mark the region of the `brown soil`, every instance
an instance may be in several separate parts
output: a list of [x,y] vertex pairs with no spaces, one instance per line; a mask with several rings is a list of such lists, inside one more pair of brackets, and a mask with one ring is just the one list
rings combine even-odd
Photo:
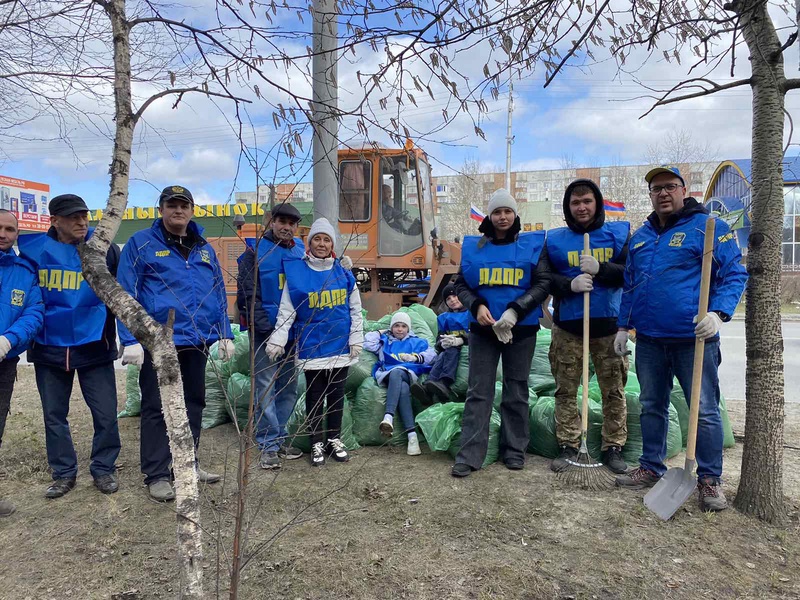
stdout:
[[[663,523],[642,506],[642,494],[612,490],[592,494],[564,486],[548,469],[546,460],[533,455],[522,473],[494,465],[462,481],[449,477],[450,457],[425,451],[423,457],[409,457],[397,448],[369,448],[356,452],[350,464],[329,464],[313,471],[305,460],[290,462],[277,476],[252,468],[247,548],[251,554],[243,575],[242,598],[337,599],[343,598],[488,599],[800,598],[800,450],[785,450],[785,491],[791,519],[786,527],[767,526],[732,510],[713,515],[700,512],[693,499],[669,522]],[[79,394],[75,394],[71,422],[81,469],[78,487],[63,499],[48,501],[42,496],[48,481],[41,410],[31,368],[22,368],[0,457],[0,495],[16,504],[17,513],[0,521],[0,599],[176,598],[178,588],[173,507],[149,501],[138,468],[138,419],[122,419],[121,492],[105,497],[95,490],[88,474],[91,421]],[[203,488],[203,524],[206,529],[205,584],[209,597],[226,597],[234,505],[236,444],[234,427],[229,424],[203,433],[201,460],[205,467],[229,473],[226,482]],[[725,491],[730,501],[736,493],[741,444],[725,452]],[[800,448],[800,405],[787,405],[786,444]],[[744,404],[730,401],[728,407],[735,430],[743,430]]]

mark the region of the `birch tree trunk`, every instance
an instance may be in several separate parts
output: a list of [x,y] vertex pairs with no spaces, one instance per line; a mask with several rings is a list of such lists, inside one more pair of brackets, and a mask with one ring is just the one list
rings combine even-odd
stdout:
[[749,50],[752,73],[753,111],[752,136],[752,219],[747,265],[750,278],[746,298],[746,430],[740,482],[734,504],[742,512],[772,523],[781,523],[785,518],[782,476],[784,417],[783,345],[780,310],[781,272],[781,240],[783,221],[783,177],[782,173],[785,81],[781,44],[768,12],[767,3],[762,0],[748,0],[736,3],[732,7],[741,17],[741,27]]
[[118,230],[127,204],[133,134],[137,119],[132,107],[131,88],[130,25],[126,16],[125,0],[111,0],[101,3],[111,21],[114,52],[115,141],[110,169],[110,193],[107,206],[92,238],[80,248],[85,278],[97,295],[128,328],[140,343],[150,351],[158,378],[163,411],[172,455],[175,480],[178,550],[180,573],[179,598],[203,598],[202,571],[202,543],[195,452],[183,395],[183,387],[177,354],[172,337],[172,313],[166,326],[159,324],[147,314],[140,304],[122,289],[107,269],[106,253]]

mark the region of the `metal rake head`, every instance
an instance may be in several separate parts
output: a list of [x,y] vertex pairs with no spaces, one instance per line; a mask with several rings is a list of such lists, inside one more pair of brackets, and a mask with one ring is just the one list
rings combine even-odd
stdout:
[[572,485],[588,490],[599,490],[611,487],[614,482],[614,474],[602,463],[595,460],[582,448],[575,460],[567,460],[568,466],[556,475],[567,484]]

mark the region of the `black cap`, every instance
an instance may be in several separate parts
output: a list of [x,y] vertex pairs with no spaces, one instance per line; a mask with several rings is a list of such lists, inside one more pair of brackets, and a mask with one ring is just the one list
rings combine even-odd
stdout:
[[159,199],[159,205],[168,200],[175,199],[181,199],[188,202],[194,206],[193,196],[189,190],[181,186],[173,185],[174,186],[169,186],[163,189]]
[[302,217],[300,213],[293,205],[283,202],[274,208],[271,212],[271,219],[274,219],[279,216],[285,217],[296,221],[300,221]]
[[48,205],[50,215],[59,216],[67,216],[75,213],[89,210],[86,204],[82,198],[73,194],[63,194],[51,199]]
[[445,300],[451,296],[457,296],[456,289],[455,291],[455,286],[453,284],[449,284],[444,287],[444,288],[442,292],[442,298],[445,299]]

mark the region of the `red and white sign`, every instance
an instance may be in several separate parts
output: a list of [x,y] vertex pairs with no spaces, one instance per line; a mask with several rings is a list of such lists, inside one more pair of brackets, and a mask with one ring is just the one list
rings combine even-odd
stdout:
[[0,208],[8,210],[15,214],[19,221],[19,227],[21,231],[48,231],[50,224],[50,219],[48,211],[48,206],[50,194],[50,186],[46,184],[8,177],[0,175]]

